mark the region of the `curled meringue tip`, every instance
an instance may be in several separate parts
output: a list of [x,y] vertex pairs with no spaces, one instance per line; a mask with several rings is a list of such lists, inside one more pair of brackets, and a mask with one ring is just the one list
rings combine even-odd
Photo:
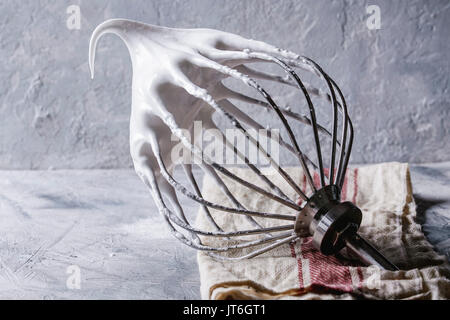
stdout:
[[96,44],[97,40],[96,31],[94,31],[91,37],[89,48],[89,64],[90,76],[92,80],[94,77],[94,66],[95,56]]
[[98,25],[92,33],[90,40],[89,47],[89,65],[91,77],[92,80],[94,77],[94,65],[96,52],[97,44],[99,40],[104,34],[108,33],[112,33],[117,35],[123,39],[121,29],[124,29],[127,23],[133,22],[132,20],[120,19],[110,19],[105,21]]
[[90,76],[91,80],[94,79],[94,71],[93,67],[90,66]]
[[115,20],[111,19],[105,21],[98,25],[92,33],[89,44],[89,66],[91,79],[95,78],[94,77],[95,59],[97,44],[100,37],[105,33],[110,32],[111,26],[115,24]]

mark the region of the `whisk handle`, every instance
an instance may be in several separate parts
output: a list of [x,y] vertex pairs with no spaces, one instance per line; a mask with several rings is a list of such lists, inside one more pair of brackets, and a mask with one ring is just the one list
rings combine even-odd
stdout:
[[374,247],[366,240],[357,233],[348,235],[345,239],[347,249],[357,256],[361,261],[367,265],[375,265],[382,269],[394,271],[398,271],[400,269],[392,263],[385,257]]

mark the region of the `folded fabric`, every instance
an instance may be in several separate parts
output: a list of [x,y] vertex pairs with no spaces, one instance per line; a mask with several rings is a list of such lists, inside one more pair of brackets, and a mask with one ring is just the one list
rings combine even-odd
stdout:
[[[348,169],[342,192],[342,199],[354,202],[363,211],[363,219],[359,232],[375,245],[379,250],[402,270],[394,272],[363,266],[346,255],[345,248],[339,257],[323,255],[312,246],[311,238],[303,238],[293,243],[286,244],[251,259],[232,261],[224,261],[216,259],[203,252],[198,252],[198,261],[201,283],[201,294],[203,299],[355,299],[360,298],[383,299],[450,299],[450,267],[445,257],[437,254],[422,233],[420,225],[415,222],[416,213],[408,165],[403,163],[384,163],[380,164]],[[249,209],[266,212],[295,214],[294,210],[288,208],[224,177],[227,186],[239,202]],[[244,216],[215,210],[210,210],[213,217],[225,231],[234,231],[254,228]],[[209,201],[230,206],[233,205],[211,178],[205,176],[202,189],[203,196]],[[217,247],[221,247],[238,242],[255,240],[259,236],[243,237],[236,239],[226,239],[207,237],[202,238],[205,244]],[[294,192],[278,174],[269,169],[264,172],[292,199],[296,199]],[[301,168],[284,168],[306,192],[310,191]],[[239,177],[265,188],[252,171],[245,169],[233,169]],[[198,214],[196,224],[203,229],[214,230],[202,209]],[[264,227],[281,225],[287,222],[270,219],[254,218]],[[249,251],[235,251],[225,253],[230,257],[242,255]],[[318,182],[317,173],[314,178]]]

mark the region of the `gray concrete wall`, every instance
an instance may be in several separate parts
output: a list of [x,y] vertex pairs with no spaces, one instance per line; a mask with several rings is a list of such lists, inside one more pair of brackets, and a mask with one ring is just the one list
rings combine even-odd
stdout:
[[[109,36],[102,39],[99,49],[95,81],[89,79],[87,56],[89,37],[96,25],[106,19],[115,17],[130,18],[153,24],[175,27],[204,27],[220,29],[274,44],[314,58],[335,78],[346,95],[356,131],[352,162],[359,163],[390,161],[429,162],[450,160],[449,118],[450,2],[445,0],[426,1],[412,0],[393,1],[263,0],[208,0],[174,1],[155,0],[69,1],[1,0],[0,8],[0,169],[88,168],[119,168],[131,166],[128,143],[128,122],[130,106],[131,65],[125,46],[117,38]],[[81,30],[70,30],[66,27],[67,7],[73,3],[81,8]],[[365,13],[367,5],[378,5],[381,10],[381,30],[369,30],[366,24],[369,15]]]

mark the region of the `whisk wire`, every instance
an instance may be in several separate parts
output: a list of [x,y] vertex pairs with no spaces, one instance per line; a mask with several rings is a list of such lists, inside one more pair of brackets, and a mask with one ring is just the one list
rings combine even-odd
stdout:
[[[338,144],[341,149],[336,181],[339,185],[342,180],[349,157],[349,149],[345,150],[346,142],[348,116],[345,101],[337,85],[314,62],[308,61],[327,83],[330,93],[330,99],[333,106],[333,127],[331,132],[318,124],[313,103],[305,86],[298,75],[284,62],[276,58],[269,58],[260,53],[252,53],[252,55],[274,62],[285,70],[294,80],[305,96],[310,112],[310,119],[292,112],[287,115],[312,127],[316,147],[321,186],[325,186],[325,176],[319,138],[319,130],[331,136],[332,152],[328,182],[334,182],[335,155]],[[287,220],[295,220],[295,216],[252,211],[244,208],[237,201],[232,201],[236,208],[219,205],[207,201],[202,197],[194,178],[189,178],[195,189],[195,194],[190,192],[173,178],[166,169],[163,160],[158,155],[158,162],[165,179],[181,193],[202,205],[204,209],[212,208],[222,211],[259,217]],[[304,170],[305,175],[314,194],[317,190],[313,182],[304,156],[286,119],[283,112],[268,93],[254,80],[233,69],[226,67],[219,70],[224,73],[242,81],[251,87],[255,88],[266,100],[265,106],[274,110],[287,132],[293,145],[287,145],[297,155]],[[208,219],[216,228],[216,232],[205,231],[194,228],[172,215],[167,216],[168,221],[189,232],[197,235],[219,237],[229,237],[282,231],[292,229],[292,225],[267,228],[260,227],[257,229],[228,232],[221,231],[208,209],[207,211]],[[303,199],[307,201],[310,199],[306,195],[285,171],[272,159],[270,154],[259,145],[234,116],[225,110],[211,98],[205,98],[200,95],[196,95],[218,111],[225,115],[235,127],[241,131],[249,142],[254,144],[276,170]],[[299,206],[281,196],[275,195],[251,183],[240,178],[219,164],[210,161],[209,165],[216,170],[235,181],[267,197],[296,210],[302,210]],[[296,239],[298,235],[291,235],[252,253],[229,259],[242,259],[256,256],[284,243]],[[338,105],[344,120],[343,131],[340,143],[336,138],[337,132],[337,118]],[[265,176],[254,166],[249,162],[247,157],[234,148],[234,152],[240,157],[249,168],[264,180]],[[272,241],[275,236],[271,235],[259,241],[252,241],[250,246]],[[336,101],[335,86],[339,93],[342,103],[341,105]],[[268,178],[266,182],[273,190],[278,191]],[[350,127],[350,148],[353,136],[351,122]],[[236,249],[242,247],[227,246],[228,250]],[[200,245],[204,250],[211,251],[205,247]],[[185,239],[188,244],[193,245],[189,240]],[[191,94],[195,95],[195,89]],[[192,144],[190,148],[196,148]]]

